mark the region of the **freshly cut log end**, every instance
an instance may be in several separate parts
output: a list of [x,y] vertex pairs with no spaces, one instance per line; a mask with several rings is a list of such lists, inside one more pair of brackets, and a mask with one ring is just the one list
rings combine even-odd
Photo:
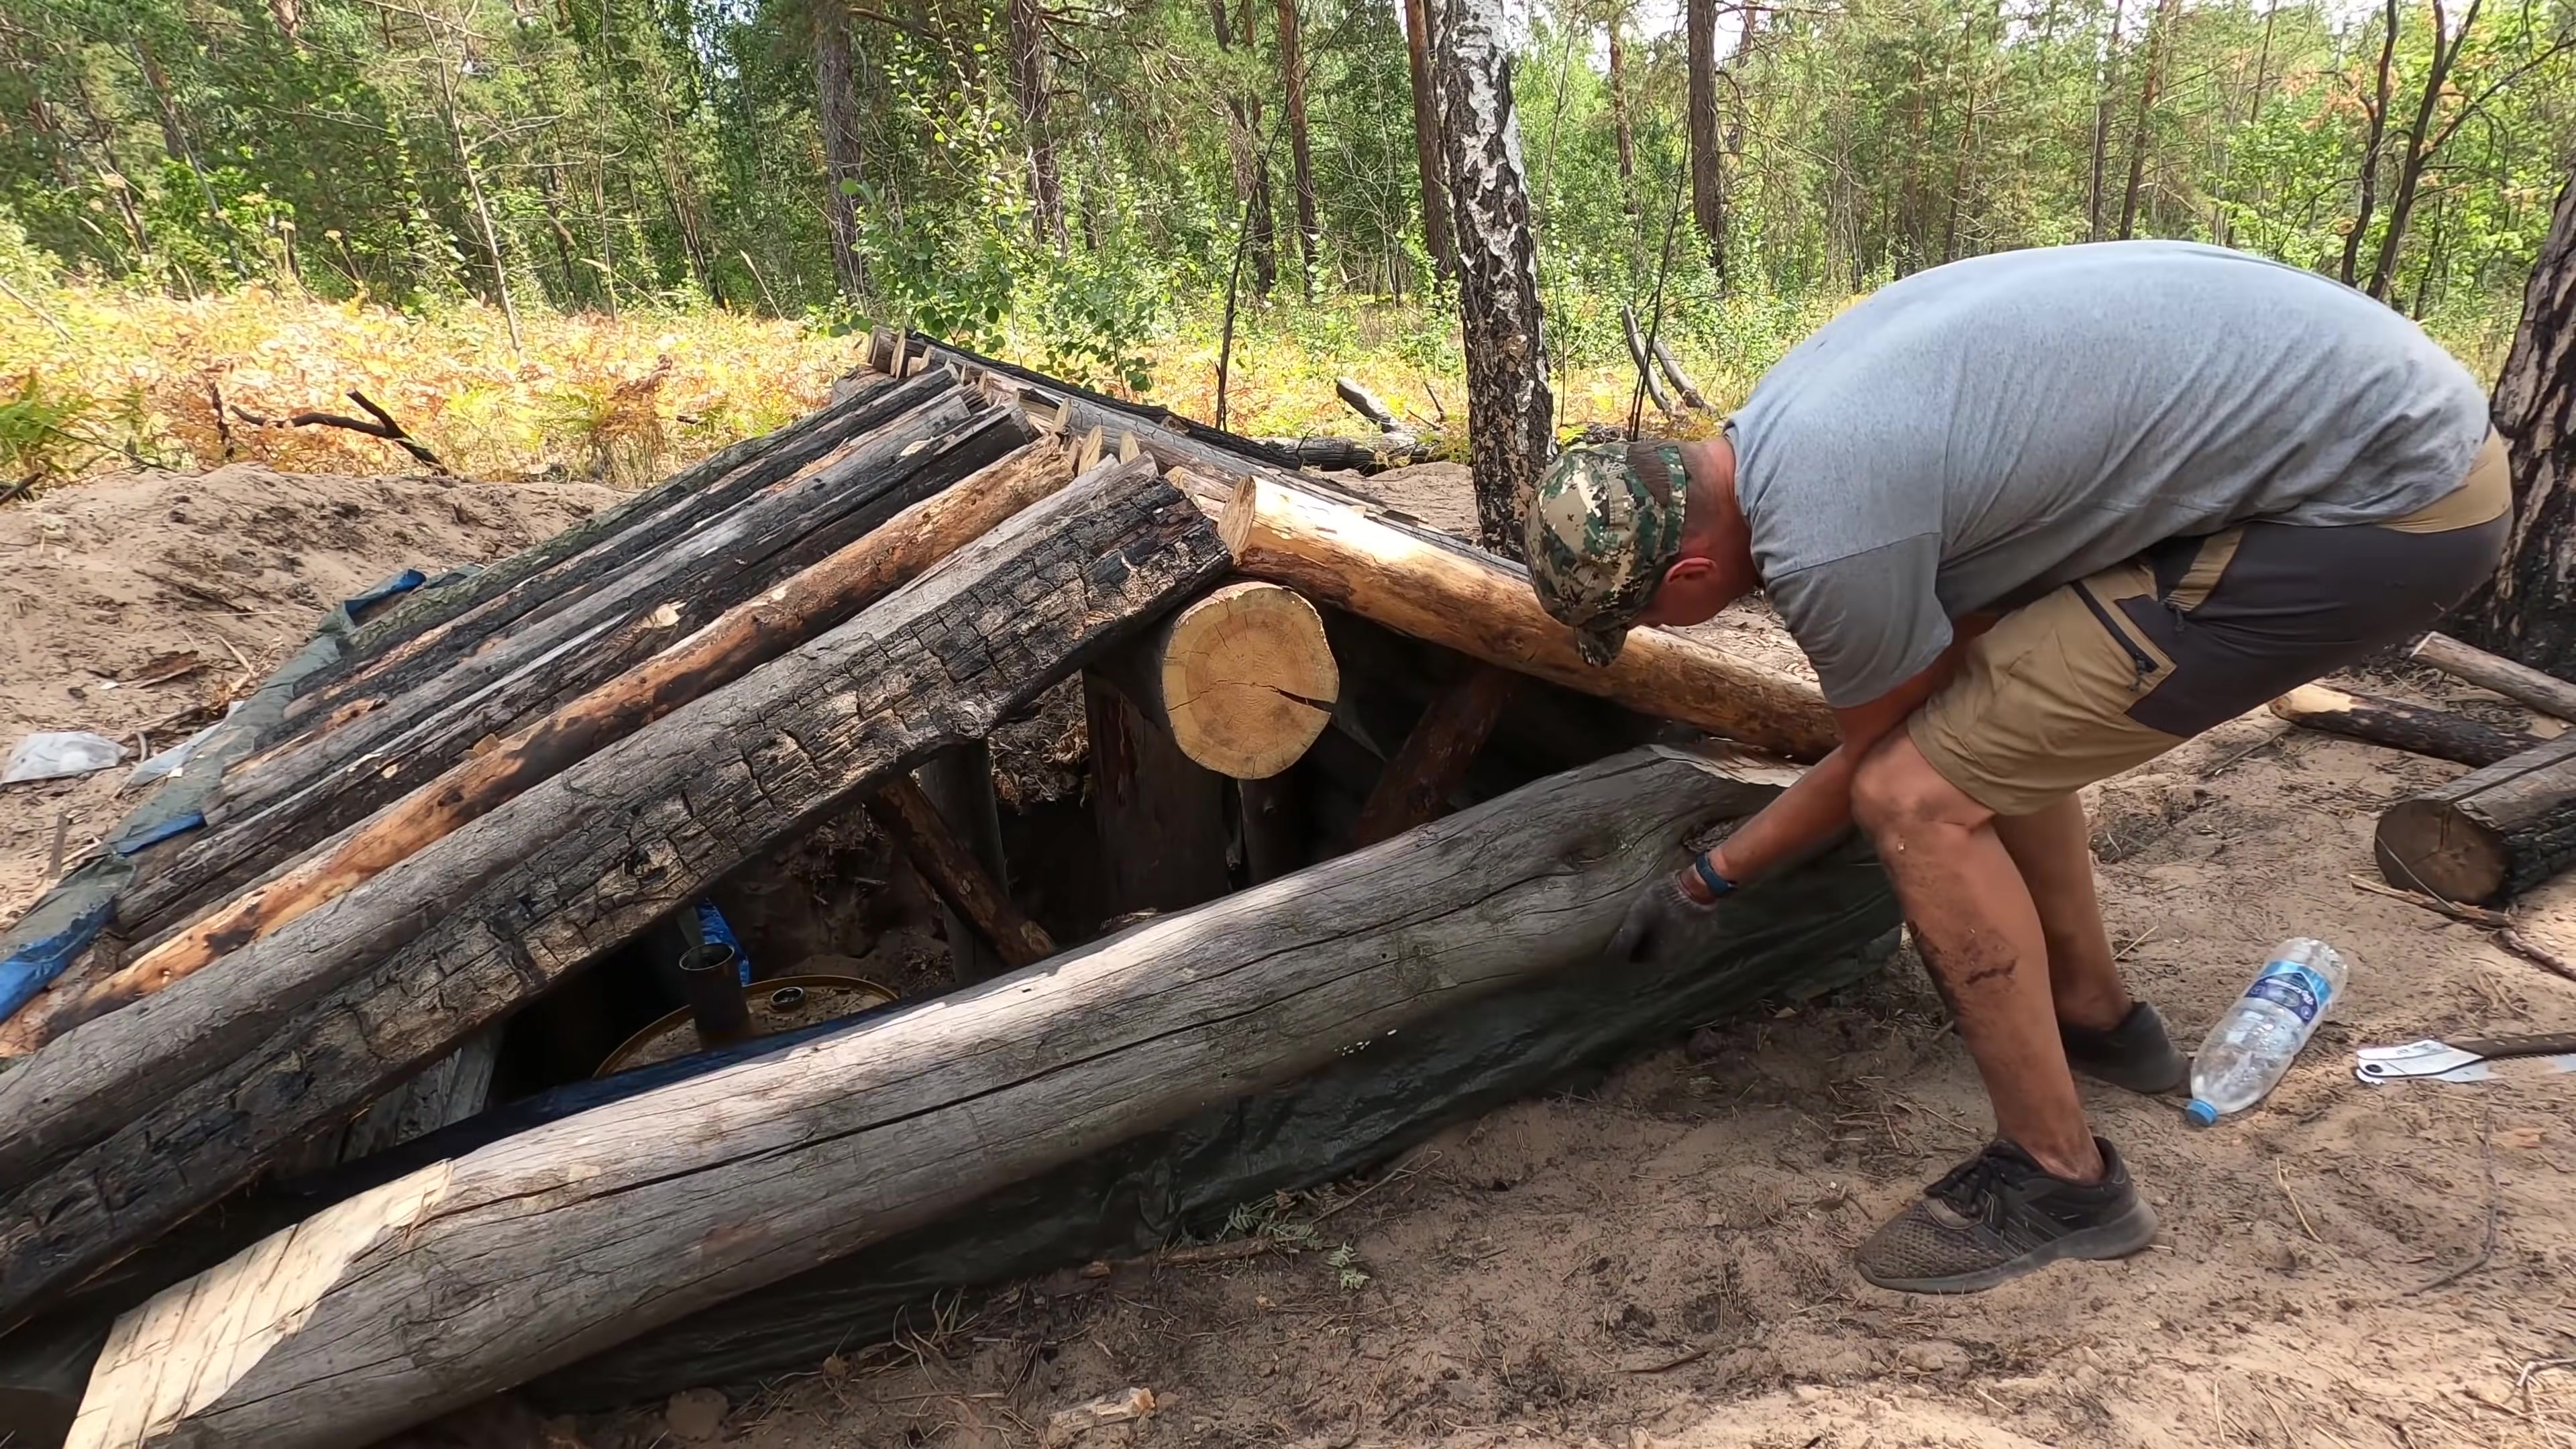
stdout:
[[1246,581],[1225,585],[1181,610],[1169,624],[1158,651],[1160,697],[1175,741],[1191,759],[1213,771],[1237,779],[1267,779],[1299,760],[1328,724],[1341,680],[1319,611],[1296,591],[1273,583]]
[[2553,876],[2576,860],[2576,730],[2461,777],[2436,790],[2398,802],[2383,813],[2375,833],[2375,856],[2385,879],[2398,888],[2423,892],[2453,902],[2482,905],[2499,903]]

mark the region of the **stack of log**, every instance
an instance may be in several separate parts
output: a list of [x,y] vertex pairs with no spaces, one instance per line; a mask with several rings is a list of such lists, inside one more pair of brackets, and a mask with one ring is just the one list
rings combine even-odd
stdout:
[[[1271,449],[918,339],[879,333],[865,369],[801,423],[728,451],[551,542],[373,620],[223,783],[201,829],[150,847],[100,946],[6,1027],[0,1087],[0,1417],[0,1439],[44,1443],[74,1401],[79,1446],[358,1444],[955,1211],[993,1190],[1329,1063],[1353,1044],[1597,954],[1631,891],[1711,817],[1751,810],[1790,774],[1748,752],[1811,761],[1833,746],[1832,718],[1812,688],[1691,639],[1642,629],[1612,669],[1586,667],[1513,566],[1309,475]],[[905,1010],[654,1067],[576,1111],[513,1118],[492,1087],[513,1019],[540,996],[668,943],[710,887],[855,810],[877,823],[940,897],[956,982],[934,1010]],[[1107,937],[1061,942],[1030,918],[1013,883],[1064,863],[1004,857],[987,742],[997,725],[1079,677]],[[320,1145],[342,1168],[327,1191],[278,1190]]]
[[[2520,729],[2497,727],[2455,712],[2309,684],[2272,702],[2272,713],[2295,724],[2466,765],[2471,771],[2431,791],[2401,799],[2383,812],[2375,832],[2375,857],[2387,885],[2445,907],[2477,910],[2502,904],[2576,863],[2576,729],[2544,736]],[[2576,724],[2576,685],[2435,632],[2414,643],[2409,659],[2512,701],[2549,720]]]

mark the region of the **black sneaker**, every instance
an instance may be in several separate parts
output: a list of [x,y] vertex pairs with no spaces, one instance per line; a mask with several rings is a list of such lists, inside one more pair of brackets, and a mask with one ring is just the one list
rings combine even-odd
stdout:
[[2075,1071],[2106,1083],[2151,1096],[2180,1092],[2189,1083],[2190,1061],[2174,1046],[2158,1013],[2147,1002],[2136,1002],[2118,1025],[2106,1031],[2059,1024],[2068,1065]]
[[2106,1140],[2095,1138],[2106,1172],[2098,1184],[2072,1183],[2050,1175],[2017,1146],[2000,1139],[1926,1189],[1924,1196],[1885,1224],[1855,1253],[1859,1272],[1870,1284],[1896,1291],[1923,1293],[1975,1293],[2062,1259],[2113,1259],[2144,1249],[2158,1229],[2153,1211],[2137,1193],[2119,1155]]

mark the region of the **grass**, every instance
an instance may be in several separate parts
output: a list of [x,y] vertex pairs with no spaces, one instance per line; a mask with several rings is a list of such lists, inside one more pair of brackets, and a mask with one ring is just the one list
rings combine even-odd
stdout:
[[[523,312],[523,346],[514,351],[501,314],[472,302],[412,312],[261,286],[194,302],[19,271],[0,300],[0,500],[74,479],[143,465],[203,469],[242,459],[294,472],[403,472],[418,466],[389,443],[333,428],[256,427],[233,415],[219,431],[213,400],[268,418],[306,409],[349,413],[348,391],[365,391],[460,474],[501,479],[575,475],[633,488],[741,436],[772,429],[819,404],[832,378],[856,363],[863,339],[717,310],[600,315]],[[1314,308],[1283,300],[1246,308],[1236,323],[1227,390],[1227,425],[1255,437],[1368,431],[1333,395],[1335,376],[1352,375],[1418,426],[1442,429],[1453,455],[1463,451],[1466,401],[1454,316],[1443,308],[1352,302]],[[1762,371],[1851,298],[1676,299],[1665,322],[1676,352],[1720,411],[1738,404]],[[1560,425],[1625,421],[1634,380],[1621,337],[1616,300],[1579,295],[1554,302],[1548,323]],[[1142,396],[1195,418],[1214,419],[1222,318],[1214,305],[1184,305],[1162,334],[1142,344],[1154,383]],[[2486,322],[2473,335],[2442,339],[2491,378],[2511,329]],[[997,344],[1016,361],[1042,356],[1040,340],[1015,330]]]

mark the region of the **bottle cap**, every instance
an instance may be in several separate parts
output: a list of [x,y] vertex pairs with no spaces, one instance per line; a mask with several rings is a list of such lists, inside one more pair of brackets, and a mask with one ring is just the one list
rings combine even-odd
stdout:
[[2208,1102],[2194,1098],[2184,1109],[2184,1114],[2189,1121],[2195,1125],[2205,1127],[2215,1124],[2219,1116],[2218,1110]]

